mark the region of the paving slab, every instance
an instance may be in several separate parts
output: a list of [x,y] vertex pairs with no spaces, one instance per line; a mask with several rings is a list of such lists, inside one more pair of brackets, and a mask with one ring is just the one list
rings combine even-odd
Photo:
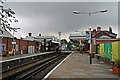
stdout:
[[80,54],[80,52],[73,52],[65,61],[54,70],[49,75],[46,80],[51,80],[60,79],[64,80],[65,79],[69,79],[67,80],[74,79],[72,80],[76,79],[83,80],[81,79],[91,80],[89,79],[94,80],[94,79],[99,80],[99,79],[101,80],[105,80],[103,79],[108,80],[106,79],[111,80],[119,80],[119,77],[117,75],[113,74],[112,70],[112,66],[108,65],[104,63],[101,63],[95,59],[92,59],[92,64],[89,64],[89,58],[88,54]]

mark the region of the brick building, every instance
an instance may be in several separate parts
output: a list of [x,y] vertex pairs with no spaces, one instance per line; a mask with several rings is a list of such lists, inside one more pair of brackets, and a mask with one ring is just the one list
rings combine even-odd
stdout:
[[[95,52],[95,47],[98,43],[99,44],[107,42],[111,42],[118,41],[117,36],[118,35],[112,32],[112,28],[110,27],[109,26],[109,30],[102,30],[101,27],[97,27],[97,29],[93,29],[91,32],[92,38],[92,52]],[[86,51],[90,49],[89,47],[90,47],[89,41],[90,35],[89,36],[89,31],[86,31],[85,35],[77,34],[78,35],[74,34],[70,35],[69,39],[75,41],[77,40],[79,43],[76,44],[81,44],[82,41],[82,44],[86,45],[84,47]]]
[[109,42],[117,41],[117,34],[112,32],[112,28],[110,27],[109,26],[109,30],[102,30],[101,27],[97,27],[97,31],[96,29],[93,29],[92,34],[92,40],[93,44],[98,44],[102,43]]
[[[21,49],[23,54],[27,54],[28,52],[28,46],[35,46],[35,42],[34,41],[30,41],[19,39],[15,39],[16,43],[15,48],[16,54],[21,54]],[[2,48],[3,54],[5,54],[11,52],[12,52],[13,48],[13,43],[12,45],[13,39],[14,38],[4,37],[3,36],[2,43]]]
[[35,41],[36,45],[35,48],[35,52],[39,53],[38,52],[50,51],[54,51],[56,46],[59,46],[60,45],[60,41],[57,37],[53,36],[43,36],[40,34],[37,36],[36,37],[32,36],[32,33],[28,33],[28,36],[25,36],[27,37],[22,40]]
[[[117,36],[117,34],[112,32],[112,28],[110,27],[109,26],[109,30],[102,30],[101,27],[97,27],[97,29],[93,29],[91,32],[92,38],[92,50],[93,54],[96,50],[94,49],[96,49],[96,45],[107,42],[111,42],[118,41]],[[89,31],[86,32],[89,33]]]
[[[31,46],[35,46],[35,44],[36,46],[35,41],[30,41],[21,39],[17,39],[16,37],[13,37],[14,36],[7,31],[3,30],[1,30],[2,34],[2,39],[1,37],[2,41],[2,55],[11,54],[13,54],[13,50],[15,50],[15,54],[21,54],[21,50],[23,54],[27,54],[28,52],[28,47]],[[15,46],[14,48],[12,43],[13,43],[13,38],[14,38],[14,39],[16,43],[14,45]]]

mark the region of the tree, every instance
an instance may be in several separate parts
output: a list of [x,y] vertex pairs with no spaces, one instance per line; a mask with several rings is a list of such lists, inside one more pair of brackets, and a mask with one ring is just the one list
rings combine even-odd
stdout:
[[[6,31],[7,31],[7,28],[10,32],[12,30],[16,32],[17,29],[16,28],[12,28],[10,25],[10,23],[14,22],[18,22],[19,21],[15,18],[14,14],[15,16],[15,13],[12,9],[8,8],[4,8],[4,1],[2,0],[0,0],[0,29],[4,30],[3,29]],[[5,1],[6,1],[7,0],[5,0]]]

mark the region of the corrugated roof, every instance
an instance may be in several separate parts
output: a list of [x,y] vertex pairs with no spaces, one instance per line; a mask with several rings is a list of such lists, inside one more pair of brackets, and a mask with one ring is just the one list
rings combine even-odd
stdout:
[[34,41],[35,39],[35,37],[31,36],[25,38],[22,40]]

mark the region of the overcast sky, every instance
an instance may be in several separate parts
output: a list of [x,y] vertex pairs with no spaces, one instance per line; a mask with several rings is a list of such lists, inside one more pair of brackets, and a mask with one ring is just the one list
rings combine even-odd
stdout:
[[[57,36],[58,34],[58,32],[62,32],[62,38],[66,38],[69,34],[74,32],[75,31],[83,31],[88,30],[89,26],[93,27],[91,28],[96,28],[97,26],[101,26],[102,28],[103,29],[108,30],[109,25],[110,26],[114,29],[112,30],[117,33],[118,31],[118,3],[116,2],[107,2],[109,0],[106,0],[106,2],[15,2],[14,1],[5,3],[5,6],[10,8],[16,12],[16,16],[19,21],[18,23],[11,25],[14,27],[18,27],[22,28],[16,33],[16,36],[21,37],[19,36],[23,37],[27,36],[27,33],[31,32],[35,36],[37,36],[39,32],[40,33],[44,35],[53,35]],[[101,14],[100,13],[89,16],[87,14],[83,14],[75,15],[72,13],[73,11],[78,10],[81,12],[95,12],[100,10],[104,10],[107,9],[108,11],[107,13]]]

